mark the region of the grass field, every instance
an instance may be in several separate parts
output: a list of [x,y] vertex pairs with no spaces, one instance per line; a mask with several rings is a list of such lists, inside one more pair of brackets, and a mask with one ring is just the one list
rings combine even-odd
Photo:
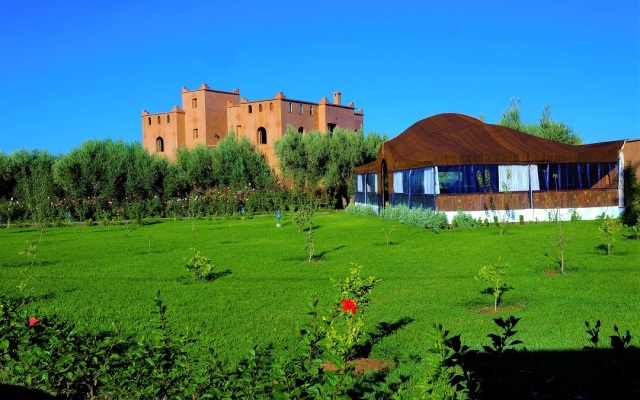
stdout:
[[[305,301],[314,291],[327,307],[335,296],[331,279],[346,278],[353,262],[364,266],[363,273],[383,280],[374,290],[367,314],[367,331],[375,332],[379,324],[395,324],[396,328],[374,344],[370,357],[389,359],[406,354],[423,354],[427,345],[427,333],[432,323],[442,323],[447,330],[462,334],[462,341],[474,348],[487,343],[486,334],[496,331],[492,318],[511,315],[523,318],[518,326],[518,336],[529,350],[558,350],[579,349],[588,343],[583,321],[603,320],[602,337],[613,334],[613,323],[637,336],[640,332],[640,242],[624,238],[624,231],[618,232],[611,256],[605,256],[597,235],[598,221],[565,222],[563,228],[570,241],[566,244],[567,274],[558,276],[548,271],[558,271],[555,224],[547,223],[511,226],[502,236],[495,227],[433,232],[380,220],[375,217],[361,217],[340,213],[314,215],[316,262],[307,263],[306,237],[286,215],[282,227],[276,229],[274,216],[244,220],[197,220],[193,231],[191,221],[171,221],[141,225],[48,228],[41,240],[35,228],[0,229],[0,290],[7,295],[19,295],[17,287],[26,277],[20,273],[27,266],[34,313],[55,313],[87,329],[98,330],[118,328],[124,333],[144,335],[155,322],[153,299],[159,289],[167,306],[169,318],[175,331],[198,330],[203,339],[216,339],[222,354],[233,361],[245,356],[254,342],[263,343],[294,335],[306,316]],[[481,266],[500,261],[511,264],[504,281],[515,289],[505,292],[498,313],[492,313],[492,296],[479,294],[486,286],[472,278]],[[190,256],[193,247],[212,260],[221,276],[212,282],[193,283],[182,259]],[[35,266],[18,253],[25,249],[25,240],[38,244]],[[383,229],[388,232],[393,228],[392,245],[388,246]]]

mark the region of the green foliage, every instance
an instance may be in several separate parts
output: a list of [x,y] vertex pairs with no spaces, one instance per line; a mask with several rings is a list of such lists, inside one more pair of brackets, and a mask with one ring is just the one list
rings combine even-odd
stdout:
[[345,212],[349,214],[363,216],[376,216],[377,214],[373,207],[374,206],[359,204],[351,203],[345,208]]
[[37,247],[39,246],[36,244],[34,244],[29,241],[25,241],[25,249],[21,251],[20,252],[19,254],[25,257],[29,260],[31,268],[32,267],[33,267],[37,258],[38,254]]
[[434,211],[430,209],[414,208],[410,209],[405,205],[394,206],[388,205],[380,212],[380,216],[383,220],[396,221],[405,224],[427,229],[434,230],[443,229],[448,227],[448,221],[445,213],[440,211]]
[[476,384],[473,380],[470,373],[465,367],[465,358],[470,352],[469,347],[461,343],[460,335],[449,336],[449,331],[444,330],[441,324],[434,324],[428,336],[432,345],[428,349],[429,354],[427,358],[426,372],[416,386],[420,390],[420,399],[472,399],[476,390]]
[[521,319],[511,316],[506,319],[500,318],[494,319],[495,324],[503,330],[502,335],[492,334],[487,335],[491,340],[491,345],[484,345],[483,348],[487,353],[493,353],[502,354],[506,352],[515,351],[514,347],[522,344],[522,341],[511,338],[518,332],[513,329]]
[[540,137],[546,139],[574,145],[582,144],[579,133],[573,131],[572,127],[560,122],[553,121],[551,118],[551,105],[546,105],[538,123],[528,124],[524,123],[521,119],[520,110],[520,99],[512,99],[511,103],[511,107],[503,112],[497,124]]
[[460,228],[465,229],[473,228],[477,226],[477,223],[473,217],[469,214],[465,213],[459,209],[455,216],[453,217],[452,222],[452,226],[456,228]]
[[615,235],[622,227],[620,222],[617,218],[613,218],[606,216],[599,221],[601,221],[600,225],[598,229],[598,238],[605,242],[606,250],[606,254],[609,255],[611,254],[611,248],[615,240]]
[[190,248],[193,253],[191,258],[184,257],[185,264],[184,267],[191,272],[195,281],[200,281],[207,280],[211,279],[214,275],[213,269],[216,267],[212,264],[210,259],[200,254],[198,250],[194,248]]
[[637,175],[636,170],[629,161],[627,163],[623,170],[624,188],[625,204],[625,208],[620,217],[622,223],[628,226],[634,226],[640,223],[640,184]]
[[481,293],[492,294],[494,297],[494,311],[497,311],[497,307],[500,302],[503,293],[511,289],[512,288],[508,286],[503,282],[503,278],[509,265],[504,263],[500,260],[498,263],[481,267],[474,278],[487,283],[491,286],[487,288]]
[[312,220],[315,210],[313,206],[309,205],[303,205],[293,212],[293,220],[297,227],[298,233],[302,232],[307,224],[311,224]]
[[365,137],[362,131],[353,132],[339,127],[332,132],[324,133],[314,131],[301,136],[292,126],[288,126],[286,134],[274,143],[274,150],[278,158],[278,165],[284,177],[293,179],[294,187],[301,191],[314,192],[321,186],[326,192],[329,199],[330,205],[342,208],[346,207],[350,198],[353,194],[355,182],[354,170],[356,166],[372,161],[376,159],[379,146],[385,141],[385,137],[370,133]]

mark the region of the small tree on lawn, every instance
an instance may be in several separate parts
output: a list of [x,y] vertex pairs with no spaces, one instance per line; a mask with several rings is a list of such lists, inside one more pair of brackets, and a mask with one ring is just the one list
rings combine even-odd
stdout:
[[492,294],[494,297],[494,311],[497,311],[497,306],[500,302],[503,293],[512,289],[503,282],[503,277],[509,265],[504,263],[500,260],[499,262],[493,265],[483,266],[478,272],[474,279],[483,281],[489,284],[491,286],[480,292],[484,294]]
[[184,258],[185,264],[185,268],[193,274],[194,280],[199,281],[207,280],[212,278],[214,274],[213,269],[216,267],[212,264],[210,259],[206,257],[201,255],[199,251],[194,248],[190,248],[194,255],[190,258]]
[[615,233],[622,228],[621,224],[617,218],[611,218],[607,216],[601,220],[601,224],[598,230],[598,237],[606,243],[607,250],[605,254],[610,255],[612,246],[615,240]]

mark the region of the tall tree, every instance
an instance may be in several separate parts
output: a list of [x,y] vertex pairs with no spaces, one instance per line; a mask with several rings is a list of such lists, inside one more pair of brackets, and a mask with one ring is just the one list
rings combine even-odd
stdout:
[[563,123],[555,121],[551,119],[551,105],[546,105],[538,123],[528,124],[522,121],[520,111],[521,100],[512,98],[511,107],[502,112],[498,125],[504,126],[543,138],[569,144],[577,145],[582,143],[579,133],[573,131],[572,127]]

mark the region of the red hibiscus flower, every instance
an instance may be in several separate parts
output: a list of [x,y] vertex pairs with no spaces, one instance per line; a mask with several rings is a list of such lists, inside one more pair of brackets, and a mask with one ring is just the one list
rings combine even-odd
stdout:
[[354,315],[358,308],[355,302],[351,300],[347,299],[341,301],[342,308],[343,310],[351,312],[352,315]]
[[32,316],[29,320],[29,326],[34,326],[35,324],[39,322],[39,320],[37,318],[33,317]]

